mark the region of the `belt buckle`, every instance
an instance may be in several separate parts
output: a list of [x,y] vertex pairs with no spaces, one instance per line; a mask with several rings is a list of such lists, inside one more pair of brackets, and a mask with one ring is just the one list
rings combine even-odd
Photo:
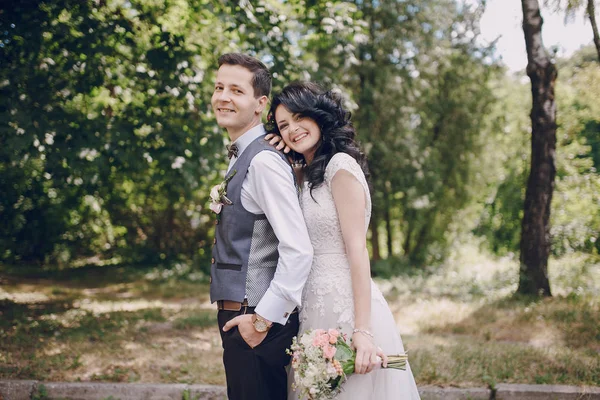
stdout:
[[243,310],[243,314],[246,314],[248,310],[248,300],[245,298],[240,304],[240,310],[244,309]]

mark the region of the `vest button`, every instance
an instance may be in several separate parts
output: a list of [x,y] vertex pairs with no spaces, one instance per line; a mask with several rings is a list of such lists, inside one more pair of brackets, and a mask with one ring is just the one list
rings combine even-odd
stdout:
[[214,264],[215,262],[214,256],[211,260],[211,264]]

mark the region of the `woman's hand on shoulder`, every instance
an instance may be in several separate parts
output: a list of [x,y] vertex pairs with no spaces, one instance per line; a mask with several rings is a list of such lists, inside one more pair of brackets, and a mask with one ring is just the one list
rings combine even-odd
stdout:
[[274,146],[277,150],[282,150],[282,148],[285,154],[289,153],[292,150],[286,145],[281,136],[272,133],[265,135],[265,139],[267,142],[268,140],[270,145]]

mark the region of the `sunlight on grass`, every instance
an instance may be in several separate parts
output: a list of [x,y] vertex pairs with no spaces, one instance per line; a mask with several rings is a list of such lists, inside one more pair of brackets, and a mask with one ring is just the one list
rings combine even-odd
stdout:
[[[208,283],[197,276],[190,280],[191,268],[182,266],[164,272],[158,267],[143,272],[117,266],[73,270],[73,280],[63,270],[54,277],[48,273],[42,278],[13,276],[3,277],[3,286],[0,290],[0,379],[81,380],[90,381],[224,384],[221,343],[216,321],[217,311],[208,299]],[[518,261],[510,257],[496,259],[483,254],[474,246],[464,246],[443,265],[419,270],[387,280],[376,280],[389,302],[410,357],[410,361],[418,383],[460,386],[487,385],[491,382],[575,384],[600,384],[600,315],[598,261],[586,256],[572,255],[550,262],[550,276],[555,297],[546,299],[525,299],[512,296],[517,287]]]
[[397,301],[389,303],[400,331],[403,334],[408,334],[412,335],[427,331],[430,327],[445,325],[468,317],[477,310],[477,304],[463,303],[447,299],[429,299],[415,302],[405,298],[404,301]]
[[419,273],[377,282],[387,297],[406,345],[410,349],[411,363],[419,384],[460,385],[487,385],[490,381],[499,382],[574,384],[600,385],[600,316],[599,287],[600,262],[591,256],[571,255],[550,262],[549,271],[554,297],[545,299],[530,299],[514,297],[518,276],[518,260],[504,258],[495,260],[479,253],[476,248],[465,246],[442,266]]
[[10,293],[0,288],[0,300],[9,300],[16,303],[27,304],[32,304],[47,301],[51,299],[43,293],[35,292],[12,292]]
[[600,358],[596,355],[563,347],[535,348],[516,343],[473,340],[469,337],[461,337],[447,338],[443,344],[436,340],[437,336],[421,335],[412,339],[411,364],[418,384],[455,385],[464,387],[485,385],[490,382],[501,383],[535,383],[589,385],[598,385],[598,376],[600,376]]
[[74,306],[82,310],[92,311],[95,314],[109,313],[119,311],[137,311],[152,308],[156,308],[167,309],[177,311],[187,308],[193,307],[193,305],[188,305],[168,302],[157,300],[145,300],[141,299],[137,300],[115,301],[95,301],[87,299],[83,299],[74,303]]

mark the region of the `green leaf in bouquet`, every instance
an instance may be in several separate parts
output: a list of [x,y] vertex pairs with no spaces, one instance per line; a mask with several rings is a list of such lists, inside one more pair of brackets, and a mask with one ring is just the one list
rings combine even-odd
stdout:
[[340,337],[337,343],[335,357],[340,363],[343,371],[346,376],[354,372],[355,362],[355,353],[345,341]]
[[352,349],[350,347],[344,340],[340,338],[337,343],[336,345],[336,349],[335,358],[339,361],[341,362],[346,361],[354,357],[354,353]]

